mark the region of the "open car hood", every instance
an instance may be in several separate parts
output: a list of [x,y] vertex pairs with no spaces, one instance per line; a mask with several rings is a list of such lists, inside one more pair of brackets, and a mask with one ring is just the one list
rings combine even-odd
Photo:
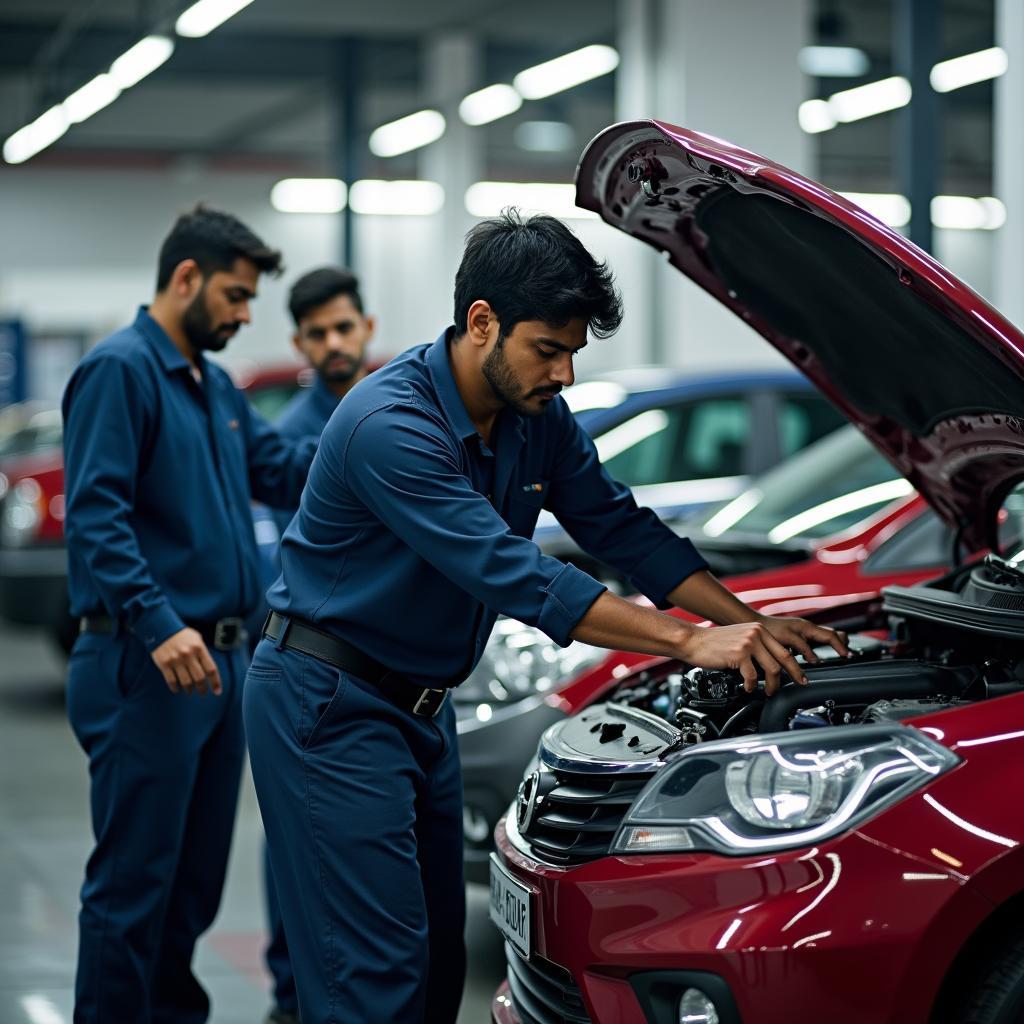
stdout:
[[607,223],[669,254],[670,262],[748,323],[789,359],[863,431],[952,527],[957,528],[969,550],[996,546],[996,512],[1006,492],[1024,476],[1024,336],[988,304],[922,250],[834,192],[786,168],[715,138],[653,120],[615,125],[594,138],[583,154],[577,172],[577,205],[598,213]]

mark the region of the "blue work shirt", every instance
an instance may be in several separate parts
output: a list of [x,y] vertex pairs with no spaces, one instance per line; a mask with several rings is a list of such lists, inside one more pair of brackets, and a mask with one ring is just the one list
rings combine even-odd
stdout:
[[296,505],[317,444],[313,438],[298,444],[287,442],[253,410],[224,370],[199,355],[200,382],[193,376],[190,364],[144,307],[133,324],[102,341],[82,360],[69,381],[63,399],[66,506],[65,530],[68,544],[71,614],[109,614],[133,632],[150,651],[189,622],[206,623],[228,616],[243,616],[261,600],[257,551],[249,505],[253,496],[274,507]]
[[581,618],[605,588],[580,569],[543,554],[530,538],[542,507],[550,509],[582,547],[621,569],[657,605],[687,576],[706,565],[688,540],[677,537],[602,469],[594,445],[559,396],[537,417],[520,417],[508,408],[498,416],[492,450],[479,436],[459,395],[448,358],[452,327],[433,344],[415,347],[360,382],[337,408],[324,431],[298,511],[285,532],[281,545],[282,574],[268,594],[270,606],[279,613],[316,624],[420,685],[442,686],[460,683],[476,664],[499,612],[537,627],[563,647]]
[[[313,437],[318,440],[340,399],[328,388],[317,374],[313,386],[303,389],[291,398],[274,422],[274,426],[283,437],[294,440]],[[275,509],[272,516],[280,534],[283,534],[297,506],[297,502],[287,509]]]

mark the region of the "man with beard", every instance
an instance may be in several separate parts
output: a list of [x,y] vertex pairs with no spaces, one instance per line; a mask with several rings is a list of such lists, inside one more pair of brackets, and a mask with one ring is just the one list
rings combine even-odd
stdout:
[[[573,360],[591,335],[605,338],[619,327],[622,308],[607,271],[559,221],[543,216],[522,220],[513,211],[471,230],[455,284],[455,323],[432,344],[414,347],[373,374],[340,405],[325,429],[299,509],[281,541],[282,575],[268,593],[271,614],[250,668],[243,700],[253,774],[266,828],[296,977],[302,1023],[454,1024],[464,976],[461,786],[454,713],[447,693],[473,670],[499,611],[540,628],[562,646],[574,640],[740,670],[752,690],[762,669],[768,693],[778,688],[781,670],[804,680],[789,647],[813,657],[810,644],[829,643],[845,653],[841,635],[802,620],[761,617],[718,583],[688,540],[676,536],[603,471],[591,439],[579,428],[559,392],[573,382]],[[551,509],[583,547],[627,573],[656,606],[678,605],[723,625],[707,629],[618,598],[581,570],[543,555],[530,539],[542,506]]]
[[72,374],[63,399],[70,603],[82,626],[70,660],[67,699],[71,725],[90,762],[92,822],[96,840],[83,881],[74,1021],[83,1024],[202,1024],[209,1015],[209,998],[191,972],[194,944],[217,913],[227,862],[244,751],[240,698],[248,653],[241,619],[261,598],[250,500],[292,506],[299,498],[316,442],[289,443],[255,413],[224,371],[206,359],[205,352],[221,350],[249,318],[260,274],[280,272],[280,256],[234,217],[201,206],[179,218],[160,249],[155,300],[132,323],[95,346]]
[[[274,424],[283,436],[296,439],[320,435],[339,401],[366,375],[365,352],[375,330],[375,317],[365,315],[358,280],[349,270],[333,267],[324,267],[305,274],[296,281],[290,290],[288,304],[295,326],[292,343],[315,372],[313,384],[291,399]],[[266,963],[273,979],[275,1005],[267,1019],[267,1024],[295,1024],[298,1020],[298,1005],[294,978],[268,855],[265,859],[265,886],[270,938],[266,952]],[[282,533],[294,512],[293,508],[276,512],[275,518]]]

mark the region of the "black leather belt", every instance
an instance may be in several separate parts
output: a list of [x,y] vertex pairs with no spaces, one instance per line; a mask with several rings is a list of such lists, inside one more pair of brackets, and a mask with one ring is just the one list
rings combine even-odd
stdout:
[[[199,632],[206,644],[220,651],[232,651],[244,646],[248,640],[248,635],[244,627],[244,619],[237,617],[226,617],[213,622],[187,622],[187,626]],[[80,618],[79,633],[110,634],[114,632],[116,623],[112,617],[98,615],[87,615]]]
[[450,691],[446,688],[442,689],[416,686],[401,675],[391,670],[344,640],[301,621],[285,617],[271,611],[264,625],[263,636],[278,645],[312,656],[364,679],[378,687],[386,698],[399,707],[421,717],[436,717],[444,705]]

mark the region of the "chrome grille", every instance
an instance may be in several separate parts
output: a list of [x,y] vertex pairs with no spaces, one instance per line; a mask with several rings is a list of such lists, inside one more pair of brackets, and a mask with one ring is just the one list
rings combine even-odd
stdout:
[[538,773],[536,798],[528,812],[522,813],[523,790],[517,807],[519,831],[536,859],[559,865],[573,865],[605,856],[626,812],[651,777],[651,773],[617,774],[595,774],[555,770]]
[[523,1024],[591,1024],[583,1001],[581,992],[569,971],[539,957],[526,961],[511,944],[506,943],[507,977],[513,1007]]

